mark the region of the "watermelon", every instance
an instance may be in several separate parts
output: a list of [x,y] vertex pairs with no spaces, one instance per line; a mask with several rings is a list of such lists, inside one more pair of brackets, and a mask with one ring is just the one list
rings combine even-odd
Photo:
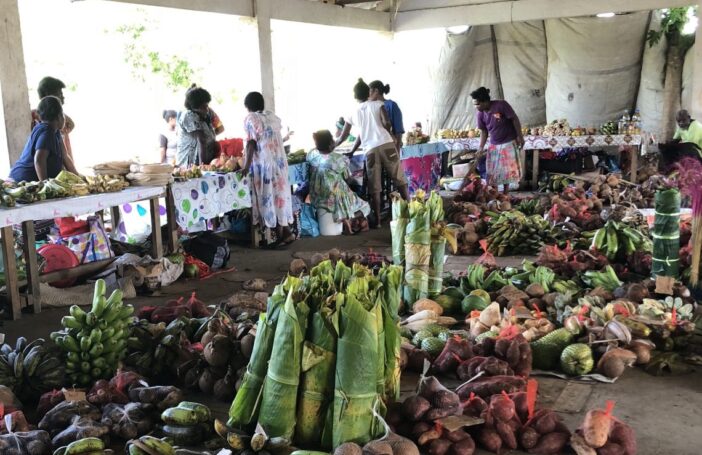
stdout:
[[461,308],[461,302],[462,298],[459,299],[445,294],[439,296],[435,298],[436,303],[440,305],[443,310],[443,314],[454,314],[460,312]]
[[469,315],[473,310],[481,311],[485,309],[490,303],[486,303],[485,299],[480,296],[476,295],[467,295],[461,303],[461,307],[464,314]]

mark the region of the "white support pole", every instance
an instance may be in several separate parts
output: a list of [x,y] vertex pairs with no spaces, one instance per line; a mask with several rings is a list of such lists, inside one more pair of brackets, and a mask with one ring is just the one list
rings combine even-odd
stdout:
[[2,121],[0,128],[0,173],[2,177],[6,176],[10,166],[19,158],[30,130],[31,118],[23,49],[18,6],[18,0],[0,0],[0,98],[1,102],[0,117]]
[[256,8],[255,12],[258,28],[260,62],[261,84],[262,93],[264,97],[266,109],[271,111],[275,111],[275,93],[273,63],[273,59],[271,21],[271,3],[267,0],[256,0]]
[[[697,27],[694,49],[693,87],[692,100],[692,112],[693,118],[702,119],[702,22]],[[698,1],[698,15],[702,10],[702,0]]]

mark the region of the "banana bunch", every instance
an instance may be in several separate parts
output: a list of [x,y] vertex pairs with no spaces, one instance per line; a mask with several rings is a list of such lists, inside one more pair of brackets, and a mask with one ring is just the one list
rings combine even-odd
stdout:
[[70,316],[64,316],[61,321],[64,331],[51,333],[52,340],[67,353],[66,370],[71,384],[86,386],[98,379],[108,379],[112,377],[120,361],[126,353],[128,330],[129,324],[133,322],[134,306],[122,304],[122,290],[115,290],[109,298],[105,298],[105,282],[99,279],[95,285],[92,309],[87,313],[75,304],[70,309]]
[[525,199],[518,203],[515,207],[515,209],[527,215],[541,214],[543,212],[543,208],[541,206],[540,201],[536,198],[529,199]]
[[55,180],[66,186],[70,188],[72,194],[76,196],[82,196],[90,194],[90,191],[87,183],[83,179],[83,178],[77,175],[63,169],[58,175]]
[[127,343],[127,354],[124,360],[125,364],[130,366],[140,373],[152,377],[157,377],[170,371],[176,374],[174,369],[177,365],[182,334],[184,334],[187,324],[183,319],[176,319],[166,326],[166,323],[153,324],[145,320],[140,320],[129,328]]
[[535,253],[543,246],[545,242],[550,240],[550,225],[542,216],[538,215],[527,216],[516,210],[502,212],[497,218],[493,218],[490,222],[487,235],[488,251],[499,256],[503,256],[509,252],[527,254]]
[[39,193],[45,195],[46,199],[53,199],[66,197],[74,195],[71,184],[64,183],[55,179],[49,179],[41,182],[41,188]]
[[128,441],[126,445],[126,450],[129,455],[175,455],[175,450],[171,444],[164,439],[159,439],[152,436],[146,435],[136,439]]
[[105,452],[105,445],[101,438],[94,437],[88,437],[73,442],[66,446],[61,447],[55,450],[53,455],[103,455]]
[[548,180],[541,180],[539,183],[539,191],[546,192],[559,193],[566,189],[572,184],[572,180],[570,177],[563,175],[548,175]]
[[611,292],[623,284],[619,279],[611,266],[607,265],[604,270],[600,272],[593,270],[587,270],[582,277],[583,282],[592,288],[601,287]]
[[129,186],[128,182],[122,176],[114,175],[99,175],[95,176],[84,176],[90,193],[103,193],[120,191]]
[[182,446],[195,446],[200,444],[203,440],[205,436],[203,433],[203,425],[207,425],[211,429],[211,422],[212,418],[210,409],[205,405],[198,403],[183,401],[177,407],[169,408],[162,412],[161,419],[165,424],[162,428],[163,434],[177,445]]
[[44,200],[47,198],[45,193],[39,191],[43,188],[39,182],[28,182],[22,181],[15,185],[3,187],[4,196],[9,196],[9,198],[3,198],[5,205],[12,206],[9,202],[10,198],[16,202],[24,204],[29,204],[35,202]]
[[610,220],[601,228],[596,231],[593,236],[590,249],[595,250],[605,255],[610,261],[615,259],[620,253],[626,256],[630,255],[636,251],[651,252],[653,246],[651,240],[639,231],[625,224]]
[[0,348],[0,383],[11,388],[20,398],[35,397],[53,389],[59,388],[64,384],[65,370],[60,349],[55,345],[40,338],[28,343],[26,338],[19,337],[14,348],[7,344],[3,344]]

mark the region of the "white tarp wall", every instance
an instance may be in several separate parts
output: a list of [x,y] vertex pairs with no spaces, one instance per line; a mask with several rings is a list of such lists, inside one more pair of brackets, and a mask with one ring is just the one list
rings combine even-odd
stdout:
[[546,100],[545,102],[547,67],[546,38],[543,21],[502,24],[494,26],[501,81],[505,99],[509,101],[513,106],[518,106],[520,119],[523,125],[540,125],[546,122]]
[[[640,83],[637,101],[637,106],[641,113],[643,129],[659,139],[663,123],[662,112],[666,59],[667,40],[664,35],[658,44],[651,47],[646,42],[644,50],[641,72]],[[659,12],[655,12],[652,17],[649,29],[660,29],[661,16]]]
[[646,12],[623,15],[612,18],[587,18],[555,19],[546,21],[546,32],[548,47],[548,77],[546,95],[547,117],[549,121],[556,119],[567,119],[572,126],[599,126],[602,122],[619,118],[624,110],[629,111],[633,108],[638,90],[645,36],[650,14]]
[[694,70],[695,56],[695,45],[688,50],[686,54],[683,70],[681,103],[682,109],[692,110],[692,99]]
[[[566,118],[572,126],[598,127],[604,122],[620,118],[624,110],[631,111],[636,107],[640,108],[644,130],[656,133],[660,129],[662,96],[665,66],[665,39],[651,49],[645,41],[648,28],[659,28],[660,16],[649,12],[623,14],[610,18],[575,18],[497,25],[493,27],[496,39],[493,43],[489,26],[473,27],[465,35],[447,35],[436,69],[434,81],[435,86],[431,128],[432,132],[444,128],[463,128],[474,125],[474,111],[469,95],[471,91],[482,85],[489,87],[495,99],[502,89],[505,99],[511,103],[525,126],[538,126],[555,119]],[[689,107],[691,97],[693,52],[689,51],[686,60],[683,87],[683,107]],[[499,64],[499,81],[495,72],[495,59]]]

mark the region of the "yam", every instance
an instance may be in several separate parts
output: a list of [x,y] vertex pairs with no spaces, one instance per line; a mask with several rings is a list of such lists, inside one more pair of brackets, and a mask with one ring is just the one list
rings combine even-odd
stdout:
[[526,386],[526,382],[523,378],[514,376],[492,376],[494,377],[481,378],[470,383],[461,385],[456,391],[462,400],[468,399],[472,393],[483,398],[498,394],[505,390],[507,394],[525,390]]
[[637,451],[637,445],[635,431],[628,425],[615,419],[614,419],[612,423],[610,436],[609,437],[609,442],[613,442],[619,444],[624,450],[624,455],[636,455]]
[[411,421],[415,422],[421,420],[424,415],[430,410],[431,406],[428,400],[423,397],[418,395],[414,395],[406,399],[403,403],[403,412],[406,417]]
[[590,410],[585,416],[582,427],[583,436],[588,445],[596,449],[600,448],[606,444],[610,433],[612,422],[611,416],[605,410]]
[[529,453],[544,455],[557,455],[562,453],[565,446],[570,439],[570,435],[563,433],[551,433],[541,437],[537,445],[530,449]]
[[434,439],[429,445],[426,452],[430,455],[445,455],[451,447],[452,445],[451,441],[444,439]]
[[475,451],[475,443],[470,435],[467,436],[469,437],[453,444],[449,452],[450,455],[473,455]]

